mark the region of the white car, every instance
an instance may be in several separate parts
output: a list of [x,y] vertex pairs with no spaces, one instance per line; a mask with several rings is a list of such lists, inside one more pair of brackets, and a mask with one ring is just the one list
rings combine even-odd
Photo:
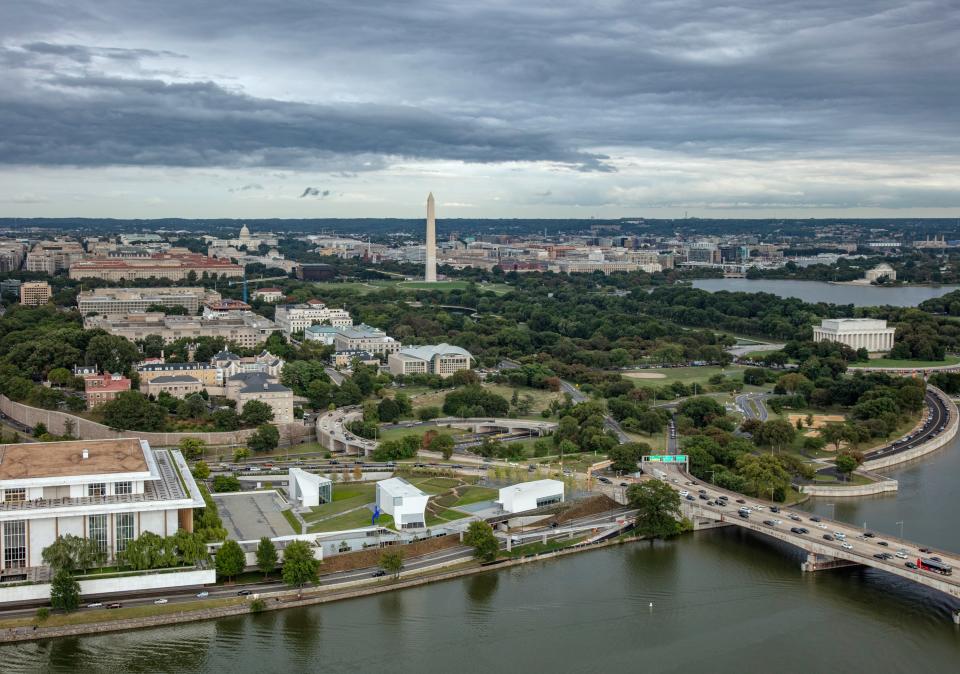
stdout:
[[776,519],[773,520],[773,521],[775,525],[779,525],[778,526],[782,524],[782,520]]
[[678,493],[681,497],[685,497],[689,495],[689,491],[687,490],[682,490]]
[[168,599],[162,598],[154,601],[155,606],[156,605],[163,605],[168,603]]
[[841,541],[846,539],[846,535],[844,533],[840,532],[834,532],[833,534],[836,539],[841,540]]
[[898,558],[903,559],[908,559],[908,555],[902,552],[897,552],[895,556]]
[[210,595],[208,591],[202,591],[195,596],[198,598],[202,598],[200,599],[206,598]]
[[853,548],[852,544],[845,542],[843,542],[841,546],[844,549],[848,550],[852,550]]
[[758,511],[762,511],[765,510],[764,506],[760,505],[756,505],[755,504],[754,509]]
[[99,608],[103,608],[104,604],[101,602],[95,602],[86,605],[86,608],[91,609]]
[[817,523],[817,527],[824,530],[827,529],[827,525],[822,523],[819,523],[818,525]]

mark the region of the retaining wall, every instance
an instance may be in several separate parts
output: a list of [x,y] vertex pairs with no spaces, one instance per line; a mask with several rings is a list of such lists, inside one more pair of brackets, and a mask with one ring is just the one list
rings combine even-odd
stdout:
[[[0,394],[0,410],[10,418],[26,426],[33,427],[38,423],[43,423],[53,435],[65,435],[69,429],[72,436],[82,439],[107,439],[135,437],[147,441],[153,446],[177,446],[182,439],[187,437],[203,439],[210,446],[240,445],[245,444],[248,437],[254,433],[256,429],[249,429],[221,432],[163,432],[117,431],[97,422],[63,412],[36,408],[12,400]],[[285,431],[287,424],[279,426],[281,444],[289,442],[290,433]],[[309,439],[311,429],[296,422],[290,425],[298,425],[302,427],[301,440],[305,441]]]
[[898,481],[890,479],[881,479],[870,484],[845,486],[835,485],[801,485],[800,490],[804,495],[822,497],[852,497],[874,495],[883,493],[894,492],[898,490]]
[[942,433],[922,444],[907,450],[879,458],[870,460],[864,462],[863,468],[869,470],[875,470],[901,464],[915,459],[937,450],[944,446],[954,439],[960,426],[960,417],[957,406],[948,396],[938,389],[931,386],[930,389],[942,399],[949,413],[950,418],[947,426]]
[[[216,582],[216,573],[214,569],[202,570],[190,569],[189,570],[160,573],[148,573],[100,579],[79,579],[81,597],[86,598],[90,596],[109,595],[125,592],[146,591],[165,589],[171,589],[212,584]],[[49,598],[51,586],[49,582],[0,588],[0,602],[21,602],[45,600]]]

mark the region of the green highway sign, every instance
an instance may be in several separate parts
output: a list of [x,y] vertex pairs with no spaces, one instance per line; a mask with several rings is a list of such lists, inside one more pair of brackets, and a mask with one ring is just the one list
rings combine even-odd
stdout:
[[687,455],[651,455],[643,457],[644,461],[664,463],[687,463],[688,458]]

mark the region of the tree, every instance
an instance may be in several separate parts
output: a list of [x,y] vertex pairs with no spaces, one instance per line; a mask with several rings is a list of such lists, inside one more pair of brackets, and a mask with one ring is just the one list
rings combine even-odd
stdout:
[[192,460],[200,458],[203,454],[206,447],[206,443],[202,438],[186,437],[180,440],[178,447],[185,457]]
[[639,534],[646,537],[665,538],[678,534],[681,530],[681,500],[678,492],[662,481],[654,480],[632,485],[627,489],[627,496],[630,507],[637,509],[636,527]]
[[240,421],[246,426],[260,426],[274,419],[273,408],[268,404],[258,400],[251,400],[246,402],[240,415]]
[[455,443],[453,437],[448,434],[439,434],[431,440],[427,448],[432,451],[440,452],[445,460],[450,459],[453,454]]
[[402,550],[386,550],[380,556],[378,562],[378,566],[386,572],[393,575],[395,579],[398,578],[404,566],[404,556]]
[[279,431],[275,426],[268,424],[263,424],[248,438],[247,443],[248,448],[255,452],[263,452],[273,450],[278,446],[279,440]]
[[237,447],[234,451],[233,456],[235,462],[241,462],[250,457],[250,450],[245,447]]
[[212,485],[213,491],[218,493],[227,492],[236,492],[241,490],[241,485],[239,479],[234,475],[221,475],[223,474],[214,476]]
[[392,398],[384,398],[376,407],[379,420],[385,423],[394,423],[399,419],[401,414],[400,407]]
[[838,453],[841,445],[847,435],[844,424],[834,423],[829,423],[820,428],[820,437],[828,444],[833,444]]
[[278,561],[278,557],[275,545],[268,537],[262,537],[259,542],[256,553],[256,559],[259,570],[263,572],[265,577],[276,568]]
[[849,476],[857,467],[857,461],[850,453],[842,452],[835,457],[835,466],[838,472],[843,476],[845,480],[849,480]]
[[637,465],[643,455],[649,454],[651,450],[650,446],[645,443],[625,443],[612,448],[608,452],[607,456],[613,462],[610,467],[616,472],[633,473],[637,471],[638,467]]
[[79,607],[80,597],[80,585],[70,572],[65,569],[60,569],[55,574],[51,584],[50,597],[51,605],[56,609],[61,609],[67,612],[71,612]]
[[228,431],[237,430],[240,426],[240,418],[233,409],[227,408],[222,408],[214,412],[211,417],[217,431]]
[[103,564],[107,555],[101,550],[96,542],[88,538],[67,534],[57,537],[53,543],[42,550],[41,555],[43,562],[55,570],[64,569],[71,572],[84,571]]
[[479,559],[486,562],[490,562],[496,559],[499,554],[500,547],[498,541],[490,524],[482,520],[478,520],[471,523],[464,534],[464,544],[474,547],[474,555]]
[[182,418],[195,419],[203,418],[207,412],[207,403],[199,393],[195,393],[180,401],[177,407],[177,415]]
[[320,561],[316,559],[311,545],[304,541],[298,540],[289,543],[285,548],[282,570],[283,581],[286,585],[301,587],[307,582],[317,583],[319,579],[319,573]]
[[93,336],[88,343],[85,351],[86,363],[98,366],[102,372],[119,373],[127,373],[140,358],[140,353],[137,347],[130,341],[123,337],[106,334]]
[[51,369],[48,373],[47,378],[51,385],[58,387],[61,387],[73,384],[76,379],[70,370],[66,368],[61,367]]
[[38,422],[33,428],[33,435],[38,438],[48,433],[47,426],[42,422]]
[[245,555],[239,544],[231,539],[227,539],[216,553],[215,566],[217,575],[225,578],[228,582],[241,573],[242,573],[245,567]]
[[715,420],[725,415],[725,409],[723,405],[713,398],[703,396],[701,397],[696,397],[685,400],[678,405],[678,413],[691,419],[694,425],[698,428],[705,427]]
[[191,471],[193,477],[197,480],[206,480],[210,475],[210,469],[207,463],[201,460],[196,462]]
[[793,441],[796,433],[796,428],[788,421],[784,419],[773,419],[769,421],[764,422],[755,435],[758,444],[771,446],[779,450]]
[[137,391],[125,391],[118,393],[114,400],[102,404],[99,409],[105,423],[112,428],[120,430],[155,431],[163,431],[166,421],[166,413],[163,407],[155,403],[150,402],[146,397]]

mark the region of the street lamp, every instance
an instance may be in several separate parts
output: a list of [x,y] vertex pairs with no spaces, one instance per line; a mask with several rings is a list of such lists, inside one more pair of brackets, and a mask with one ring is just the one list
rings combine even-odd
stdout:
[[833,520],[837,519],[835,517],[835,504],[833,503],[828,503],[827,506],[831,508],[831,519]]
[[903,532],[904,522],[903,521],[899,521],[895,523],[900,526],[900,537],[901,541],[903,540],[904,536],[903,537]]

